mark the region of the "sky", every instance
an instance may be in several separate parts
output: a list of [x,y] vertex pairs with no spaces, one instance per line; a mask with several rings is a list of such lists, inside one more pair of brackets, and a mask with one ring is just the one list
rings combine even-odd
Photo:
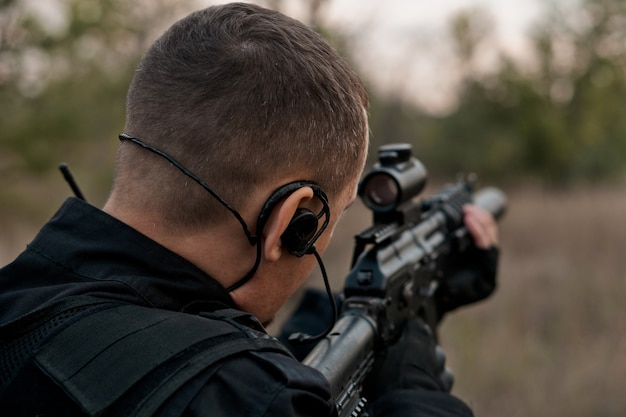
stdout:
[[[519,59],[529,59],[529,46],[526,34],[545,9],[546,0],[330,0],[323,12],[324,19],[332,29],[350,37],[355,51],[353,58],[358,66],[358,71],[378,93],[403,96],[406,101],[416,104],[434,114],[443,114],[454,108],[456,91],[460,81],[448,30],[448,26],[451,16],[462,10],[481,9],[491,18],[493,35],[478,53],[475,61],[478,71],[488,71],[494,68],[498,50],[505,50],[510,55]],[[306,0],[284,0],[284,13],[307,22]],[[576,0],[549,0],[555,2],[570,2]]]
[[[496,60],[496,51],[503,49],[513,56],[523,59],[529,54],[526,33],[541,14],[547,2],[542,0],[330,0],[324,12],[324,18],[331,28],[351,38],[355,52],[353,56],[359,72],[378,93],[408,96],[408,101],[421,106],[433,113],[444,113],[454,107],[454,96],[459,80],[454,54],[448,35],[448,24],[451,16],[461,10],[480,8],[491,17],[493,35],[491,43],[484,45],[475,61],[479,70],[489,71]],[[59,6],[64,0],[22,0],[30,4],[29,8],[43,15],[53,33],[55,26],[62,30],[64,25],[63,8]],[[284,0],[284,13],[307,22],[306,10],[307,0]],[[198,7],[229,1],[196,0]],[[252,0],[260,5],[268,2],[263,0]],[[550,0],[560,2],[571,2],[576,0]]]
[[360,70],[383,93],[408,95],[407,100],[426,108],[433,113],[445,113],[454,106],[454,95],[459,81],[452,45],[449,41],[448,26],[451,16],[462,10],[481,9],[491,17],[493,36],[491,43],[485,45],[478,53],[476,63],[478,70],[487,71],[495,64],[498,49],[506,50],[509,55],[527,60],[529,47],[526,34],[541,15],[545,1],[537,0],[377,0],[334,0],[327,16],[334,27],[348,32],[366,28],[365,33],[360,34],[361,41],[356,43],[358,51],[356,55]]
[[331,15],[338,21],[352,20],[357,21],[369,20],[382,30],[398,33],[409,28],[419,27],[427,31],[438,31],[443,29],[446,21],[455,12],[464,9],[480,7],[490,11],[493,15],[497,22],[499,35],[508,42],[518,42],[520,33],[538,16],[542,9],[540,0],[444,0],[332,0]]

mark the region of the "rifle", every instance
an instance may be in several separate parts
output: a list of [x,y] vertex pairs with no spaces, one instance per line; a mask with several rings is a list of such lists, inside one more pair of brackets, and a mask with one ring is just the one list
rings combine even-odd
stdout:
[[437,303],[441,288],[463,294],[464,288],[449,288],[453,283],[446,282],[444,267],[455,260],[471,246],[471,238],[463,223],[462,206],[471,202],[487,210],[498,220],[506,210],[506,196],[499,190],[492,187],[473,193],[475,178],[459,178],[456,183],[447,185],[435,196],[419,201],[414,201],[426,185],[427,173],[421,162],[411,156],[411,146],[406,143],[382,146],[379,150],[379,161],[360,182],[358,194],[367,207],[373,212],[373,225],[355,236],[355,246],[351,269],[345,282],[341,312],[335,325],[327,336],[318,343],[302,362],[318,370],[329,380],[340,417],[349,416],[354,417],[366,415],[364,408],[366,401],[360,393],[363,382],[372,369],[377,355],[399,338],[406,321],[416,317],[423,319],[436,336],[437,328],[442,315]]

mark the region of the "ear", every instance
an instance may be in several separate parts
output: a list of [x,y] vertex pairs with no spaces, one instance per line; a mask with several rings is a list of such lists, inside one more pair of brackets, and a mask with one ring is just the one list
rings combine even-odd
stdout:
[[311,188],[306,186],[298,189],[289,195],[275,206],[263,230],[263,256],[269,261],[274,262],[278,260],[284,252],[281,238],[295,214],[297,209],[315,196]]

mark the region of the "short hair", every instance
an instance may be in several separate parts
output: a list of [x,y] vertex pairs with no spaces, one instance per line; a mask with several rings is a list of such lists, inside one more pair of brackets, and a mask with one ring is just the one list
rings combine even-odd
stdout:
[[[357,175],[367,152],[367,115],[368,97],[363,83],[346,62],[319,34],[301,23],[278,12],[250,4],[230,3],[197,11],[176,22],[147,50],[136,71],[127,95],[125,132],[168,153],[197,175],[235,208],[244,207],[248,195],[259,185],[288,176],[317,183],[332,197],[345,188],[347,181]],[[207,192],[151,153],[127,142],[122,144],[117,158],[115,184],[122,192],[131,193],[141,207],[159,210],[168,221],[183,227],[194,227],[220,219],[229,214]]]

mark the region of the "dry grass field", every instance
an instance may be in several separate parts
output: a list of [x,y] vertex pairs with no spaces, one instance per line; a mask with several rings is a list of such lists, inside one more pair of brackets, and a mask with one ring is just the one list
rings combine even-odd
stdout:
[[[626,417],[626,255],[626,185],[555,192],[532,187],[506,191],[509,200],[508,211],[501,224],[502,257],[499,272],[499,288],[493,297],[484,302],[452,313],[444,321],[440,331],[449,364],[457,377],[453,392],[471,405],[477,416],[486,417],[581,417],[585,416]],[[369,224],[369,214],[358,204],[340,223],[325,259],[336,289],[340,288],[348,267],[352,248],[349,237]],[[321,286],[321,278],[313,275],[310,285]]]
[[599,188],[549,194],[537,189],[510,193],[510,210],[502,225],[503,256],[500,271],[500,288],[497,294],[488,302],[455,314],[444,324],[445,344],[458,378],[456,393],[469,401],[479,416],[626,416],[626,243],[626,242],[626,187]]
[[[589,188],[557,192],[530,187],[508,191],[509,210],[501,225],[502,258],[500,268],[500,285],[496,294],[485,302],[453,313],[445,320],[441,329],[442,343],[448,355],[448,363],[456,375],[455,393],[471,405],[479,417],[541,417],[584,416],[622,417],[626,415],[626,232],[626,185]],[[353,235],[370,223],[369,215],[358,203],[344,217],[324,258],[335,289],[340,289],[350,261]],[[32,237],[36,228],[3,215],[0,242],[0,260],[3,264],[11,260]],[[310,278],[310,285],[321,286],[320,274],[316,273]],[[289,306],[282,311],[279,319],[289,312]],[[53,213],[57,205],[42,210]]]

